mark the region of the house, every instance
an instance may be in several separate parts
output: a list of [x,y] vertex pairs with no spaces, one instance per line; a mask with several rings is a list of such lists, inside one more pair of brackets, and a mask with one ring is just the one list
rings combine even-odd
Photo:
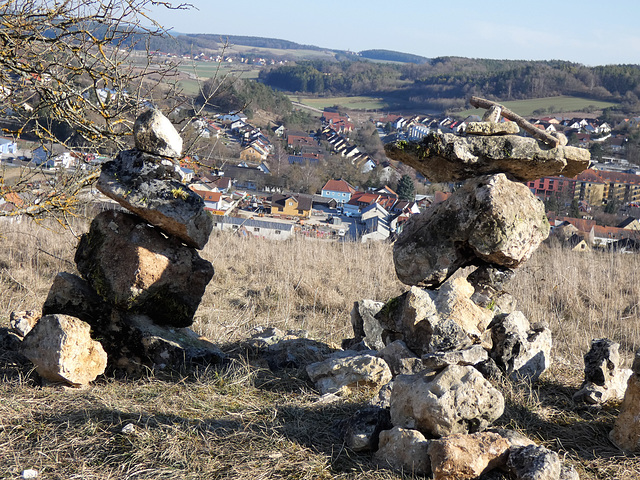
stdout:
[[11,139],[4,138],[0,137],[0,154],[16,154],[18,149],[17,146],[16,142]]
[[242,229],[246,233],[254,237],[276,240],[286,240],[290,238],[294,235],[294,224],[250,218],[245,218],[215,215],[212,215],[213,225],[214,230],[238,232]]
[[267,151],[263,149],[258,143],[253,143],[243,148],[240,153],[240,158],[243,160],[256,162],[266,160],[268,153]]
[[312,197],[300,194],[274,194],[271,199],[271,215],[278,215],[305,218],[310,218],[312,207]]
[[361,242],[385,240],[391,236],[392,232],[389,213],[382,206],[377,203],[374,203],[362,210],[361,220],[364,224],[364,232],[360,237]]
[[616,227],[629,230],[640,231],[640,221],[638,221],[638,219],[632,217],[628,217]]
[[278,126],[276,126],[272,128],[272,132],[278,137],[280,138],[283,137],[286,131],[285,127],[282,125]]

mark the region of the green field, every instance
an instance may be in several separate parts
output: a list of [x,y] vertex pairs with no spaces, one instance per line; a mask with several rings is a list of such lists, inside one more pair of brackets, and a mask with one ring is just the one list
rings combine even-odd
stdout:
[[[543,111],[542,115],[551,115],[555,113],[584,111],[587,109],[594,111],[599,110],[616,105],[616,103],[595,100],[577,97],[562,96],[544,98],[514,101],[501,102],[501,104],[519,115],[526,117],[537,115],[535,112]],[[464,118],[470,115],[482,115],[485,109],[470,109],[455,114],[456,117]]]
[[181,80],[180,84],[186,93],[191,94],[196,94],[199,92],[197,79],[204,81],[217,75],[220,79],[229,75],[245,79],[257,79],[260,70],[257,66],[238,63],[197,62],[184,62],[178,67],[179,71],[189,76],[189,78]]
[[296,95],[289,95],[291,100],[297,102],[316,108],[321,109],[338,105],[343,108],[353,110],[380,110],[388,108],[388,104],[381,98],[365,96],[355,96],[339,97],[313,98]]

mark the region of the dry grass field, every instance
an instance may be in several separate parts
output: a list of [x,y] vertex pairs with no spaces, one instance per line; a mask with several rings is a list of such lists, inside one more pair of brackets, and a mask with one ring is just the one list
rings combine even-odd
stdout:
[[[349,479],[393,479],[414,477],[379,469],[368,454],[357,454],[343,447],[334,424],[367,403],[367,392],[330,405],[315,404],[318,395],[300,370],[272,373],[259,360],[239,354],[225,367],[166,373],[152,372],[138,379],[101,378],[84,391],[42,385],[28,364],[16,363],[12,356],[0,350],[0,478],[18,478],[24,469],[37,469],[43,479],[238,479],[242,478]],[[640,256],[593,253],[582,254],[544,247],[522,268],[508,287],[531,322],[546,322],[554,332],[554,365],[536,385],[499,384],[507,399],[507,410],[500,422],[555,450],[578,470],[582,479],[640,479],[640,459],[622,455],[606,438],[619,409],[616,404],[598,408],[576,407],[570,400],[582,378],[582,358],[592,338],[605,336],[621,343],[621,353],[629,362],[640,343]],[[194,328],[229,350],[257,325],[309,330],[311,338],[336,344],[350,335],[349,312],[354,301],[365,298],[384,301],[405,290],[395,277],[389,243],[358,244],[297,240],[279,243],[214,234],[201,255],[213,262],[216,272],[197,313]],[[0,326],[7,326],[11,310],[39,309],[57,271],[76,271],[72,261],[78,236],[87,226],[80,221],[72,230],[58,231],[25,223],[0,226]],[[131,435],[120,432],[130,422],[136,429]]]

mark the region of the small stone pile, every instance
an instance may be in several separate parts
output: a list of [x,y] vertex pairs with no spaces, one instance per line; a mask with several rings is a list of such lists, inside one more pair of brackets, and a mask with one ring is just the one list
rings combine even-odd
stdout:
[[[481,122],[469,124],[466,137],[432,132],[419,143],[400,142],[386,147],[388,157],[413,166],[430,180],[438,182],[465,182],[447,200],[410,219],[394,245],[393,258],[398,278],[410,287],[406,293],[383,304],[367,300],[356,302],[351,317],[355,338],[343,342],[343,348],[354,350],[308,366],[306,371],[322,393],[330,394],[365,386],[381,389],[374,403],[390,412],[386,417],[374,409],[359,412],[344,428],[346,445],[359,450],[373,450],[380,464],[420,474],[433,474],[435,479],[472,478],[498,468],[509,471],[513,478],[577,479],[576,471],[563,465],[556,454],[510,432],[487,430],[504,412],[504,397],[485,377],[504,375],[516,381],[534,381],[550,366],[551,332],[545,325],[531,325],[504,288],[518,267],[524,263],[547,237],[550,229],[543,205],[522,182],[548,175],[573,176],[589,166],[589,151],[566,146],[566,139],[554,138],[551,146],[540,143],[535,139],[514,135],[520,130],[514,122],[500,123],[501,108],[493,105]],[[358,433],[358,425],[367,425]]]
[[205,210],[203,200],[180,181],[178,160],[182,151],[182,140],[170,121],[155,109],[150,109],[138,117],[134,125],[135,148],[120,152],[115,159],[104,164],[97,186],[100,191],[132,213],[116,210],[101,212],[93,219],[88,233],[82,235],[74,257],[80,276],[64,272],[57,274],[42,310],[42,315],[18,315],[13,321],[16,327],[23,325],[23,354],[34,363],[39,374],[47,380],[67,383],[75,386],[87,384],[108,369],[129,374],[141,372],[148,368],[174,367],[193,361],[219,362],[223,355],[215,346],[189,329],[206,287],[214,273],[211,263],[201,258],[196,250],[205,247],[212,229],[212,220]]

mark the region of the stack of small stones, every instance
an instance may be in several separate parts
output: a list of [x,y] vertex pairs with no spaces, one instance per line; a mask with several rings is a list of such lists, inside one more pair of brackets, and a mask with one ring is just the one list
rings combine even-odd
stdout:
[[[196,250],[205,247],[212,229],[212,220],[205,210],[203,200],[180,181],[178,160],[182,153],[182,139],[169,120],[154,108],[140,115],[134,126],[135,149],[120,152],[114,160],[104,164],[97,186],[102,193],[116,201],[131,213],[117,210],[106,211],[94,217],[88,233],[82,236],[74,257],[81,277],[68,273],[61,273],[56,277],[43,307],[43,316],[26,336],[24,342],[24,353],[36,366],[42,377],[74,384],[83,384],[93,379],[70,380],[58,372],[69,355],[61,351],[54,354],[39,332],[50,318],[68,317],[88,324],[87,329],[105,351],[108,359],[106,367],[114,371],[137,373],[149,368],[176,367],[187,361],[219,362],[223,355],[216,347],[189,329],[206,287],[214,273],[211,263],[201,258]],[[45,356],[55,368],[41,366],[47,363]]]
[[[501,122],[502,107],[494,103],[481,122],[468,124],[465,136],[432,132],[419,143],[400,142],[386,147],[387,156],[414,167],[432,182],[465,182],[447,200],[410,219],[394,245],[393,258],[398,279],[411,287],[406,293],[383,304],[366,301],[356,302],[351,318],[356,338],[344,341],[344,348],[367,350],[366,355],[384,359],[394,376],[390,386],[382,387],[377,405],[390,413],[366,448],[374,450],[381,464],[422,474],[433,473],[435,479],[474,478],[493,469],[508,471],[515,478],[577,479],[574,469],[562,465],[556,454],[508,431],[488,430],[504,411],[504,397],[484,378],[503,374],[515,380],[535,381],[550,365],[551,333],[545,325],[531,325],[504,288],[516,268],[526,262],[551,230],[542,204],[523,182],[549,175],[574,176],[590,165],[589,151],[566,146],[566,138],[554,138],[547,144],[518,135],[520,122]],[[533,465],[543,466],[549,472],[532,472]],[[316,365],[308,367],[310,376],[320,370]],[[361,436],[351,443],[363,445]]]

